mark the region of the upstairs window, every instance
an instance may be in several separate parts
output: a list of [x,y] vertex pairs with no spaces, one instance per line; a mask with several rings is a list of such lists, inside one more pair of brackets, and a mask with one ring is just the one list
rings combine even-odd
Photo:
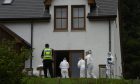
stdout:
[[85,30],[85,6],[83,5],[81,6],[72,6],[72,10],[71,8],[72,14],[72,18],[71,16],[72,23],[71,24],[72,30]]
[[11,4],[13,0],[4,0],[3,4]]
[[68,6],[55,6],[54,9],[54,31],[58,31],[56,30],[60,31],[58,30],[63,31],[68,31]]

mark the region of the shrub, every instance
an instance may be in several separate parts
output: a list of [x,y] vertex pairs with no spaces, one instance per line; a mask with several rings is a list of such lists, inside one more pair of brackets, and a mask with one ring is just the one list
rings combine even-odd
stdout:
[[26,59],[30,56],[30,50],[23,47],[19,49],[21,50],[16,51],[16,49],[14,48],[16,45],[16,43],[12,41],[4,41],[6,42],[1,42],[0,45],[0,84],[19,84],[21,83],[21,79],[23,75],[22,72],[23,67],[24,69],[24,63]]

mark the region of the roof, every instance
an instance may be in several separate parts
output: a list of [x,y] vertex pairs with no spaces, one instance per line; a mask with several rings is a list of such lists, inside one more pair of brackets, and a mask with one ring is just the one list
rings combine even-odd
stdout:
[[[47,9],[46,11],[45,8],[43,1],[44,3],[44,0],[13,0],[12,4],[9,5],[3,4],[3,0],[0,0],[0,21],[20,20],[20,19],[24,20],[28,20],[29,22],[29,18],[31,20],[48,20],[50,19],[50,15]],[[95,8],[91,8],[90,13],[89,12],[87,18],[92,19],[103,19],[104,16],[104,19],[109,18],[116,17],[117,13],[118,4],[118,0],[96,0],[96,6]]]
[[[9,34],[6,34],[12,37],[16,40],[17,40],[23,44],[24,45],[28,47],[29,48],[31,48],[31,44],[26,41],[18,35],[5,26],[1,24],[0,25],[0,29],[1,29],[7,33]],[[4,38],[6,39],[5,36]],[[3,36],[3,35],[2,34],[2,36]]]
[[117,15],[118,4],[118,0],[96,0],[96,7],[91,8],[90,13],[89,12],[87,18],[92,19],[104,19],[111,18],[112,19],[116,17]]
[[43,1],[45,0],[15,0],[11,3],[13,4],[3,4],[3,1],[5,0],[0,0],[0,20],[19,19],[38,19],[36,20],[41,19],[45,19],[43,18],[48,19],[50,19],[50,15],[47,11],[46,9],[45,11],[45,7]]

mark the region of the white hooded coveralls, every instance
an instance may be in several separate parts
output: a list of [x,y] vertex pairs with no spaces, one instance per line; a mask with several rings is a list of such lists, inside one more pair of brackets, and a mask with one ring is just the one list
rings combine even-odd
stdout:
[[62,78],[69,78],[68,72],[69,64],[67,61],[67,60],[64,59],[60,64],[60,66],[59,66],[61,70],[61,74]]
[[114,62],[114,58],[111,53],[110,51],[108,54],[106,67],[106,74],[108,78],[111,78],[112,77],[114,73],[112,72],[114,72],[113,69]]
[[90,78],[96,78],[96,77],[93,72],[93,59],[91,55],[92,54],[88,54],[85,58],[86,61],[87,59],[87,67],[86,65],[87,69],[87,77]]
[[80,68],[80,78],[84,78],[85,76],[85,60],[81,59],[79,60],[77,66],[78,64],[78,68]]

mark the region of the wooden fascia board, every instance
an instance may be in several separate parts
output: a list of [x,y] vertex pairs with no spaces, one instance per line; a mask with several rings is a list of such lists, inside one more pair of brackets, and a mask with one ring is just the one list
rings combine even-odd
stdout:
[[88,0],[88,4],[91,5],[95,4],[95,0]]
[[44,5],[46,6],[50,6],[52,2],[52,0],[44,0]]

